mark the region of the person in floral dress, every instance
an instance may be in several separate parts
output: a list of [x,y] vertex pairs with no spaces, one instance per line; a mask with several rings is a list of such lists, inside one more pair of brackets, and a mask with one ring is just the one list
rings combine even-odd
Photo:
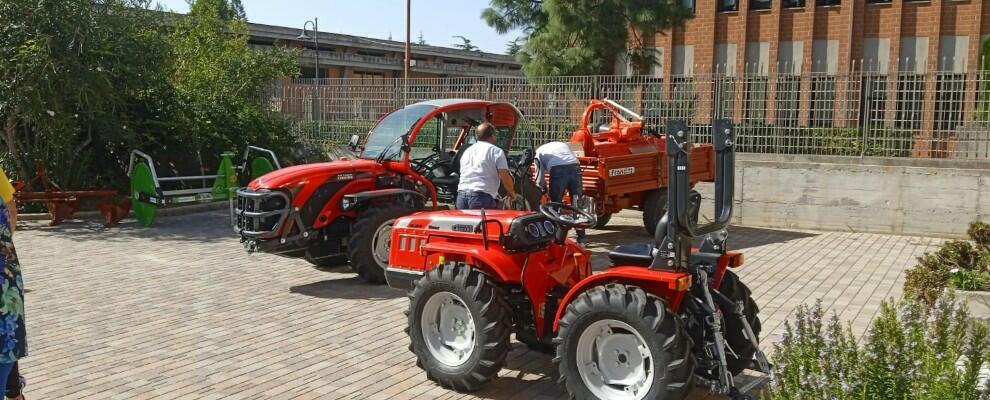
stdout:
[[[0,382],[6,382],[18,359],[27,356],[27,346],[24,316],[23,283],[18,259],[12,239],[13,231],[16,225],[16,206],[13,201],[14,190],[4,172],[0,168],[0,196],[3,200],[0,204]],[[22,395],[16,393],[14,399],[23,399]]]

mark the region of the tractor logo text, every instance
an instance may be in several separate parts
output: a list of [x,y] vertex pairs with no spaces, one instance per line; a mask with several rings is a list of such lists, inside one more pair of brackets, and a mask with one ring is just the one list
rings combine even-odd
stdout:
[[609,169],[609,177],[614,177],[618,176],[631,175],[635,173],[635,167],[627,167],[623,168]]

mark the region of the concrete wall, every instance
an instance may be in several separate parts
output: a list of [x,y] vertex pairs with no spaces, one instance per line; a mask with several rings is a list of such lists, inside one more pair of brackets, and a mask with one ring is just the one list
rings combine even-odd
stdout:
[[[846,157],[770,156],[742,154],[737,159],[734,223],[751,226],[871,232],[944,237],[963,237],[968,223],[976,219],[990,220],[990,162],[956,162],[945,160],[899,160]],[[700,189],[709,199],[711,185],[703,185]],[[710,217],[710,206],[705,206],[703,214]]]

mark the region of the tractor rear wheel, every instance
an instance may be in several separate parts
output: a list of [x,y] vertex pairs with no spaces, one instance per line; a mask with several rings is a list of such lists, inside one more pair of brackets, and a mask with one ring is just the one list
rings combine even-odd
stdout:
[[[726,357],[728,369],[734,376],[749,367],[757,349],[747,337],[742,321],[734,317],[732,313],[723,310],[725,322],[725,340],[735,353],[727,352]],[[745,284],[741,282],[737,275],[731,271],[726,271],[718,291],[728,297],[734,302],[743,302],[744,307],[743,311],[758,342],[762,327],[758,314],[758,306],[751,296],[751,291]]]
[[593,288],[581,294],[569,305],[559,323],[556,358],[561,379],[571,399],[682,399],[691,387],[695,362],[690,339],[682,327],[681,318],[671,310],[663,299],[647,293],[638,287],[615,283]]
[[445,387],[460,391],[475,390],[495,376],[503,366],[510,348],[509,339],[511,325],[510,307],[502,290],[477,269],[462,263],[447,263],[429,271],[417,281],[412,291],[406,331],[410,338],[410,350],[417,356],[417,365],[427,372],[427,378]]
[[414,208],[401,204],[391,204],[383,206],[370,208],[362,212],[352,226],[351,233],[348,242],[348,258],[351,265],[361,278],[370,283],[385,283],[385,270],[388,265],[388,258],[391,236],[392,226],[397,218],[408,215],[416,211]]
[[666,189],[653,190],[644,194],[641,206],[643,213],[643,221],[645,229],[650,236],[654,237],[657,225],[666,212],[667,200],[667,193]]

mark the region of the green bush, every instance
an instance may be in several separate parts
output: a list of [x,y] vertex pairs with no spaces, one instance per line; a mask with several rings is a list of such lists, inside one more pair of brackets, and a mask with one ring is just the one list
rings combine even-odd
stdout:
[[946,242],[937,251],[920,256],[918,265],[907,271],[904,289],[906,295],[931,303],[948,287],[971,291],[990,291],[990,225],[980,221],[971,222],[967,232],[971,241],[958,240]]
[[747,124],[738,126],[736,131],[739,151],[772,154],[798,154],[855,156],[909,157],[911,153],[913,132],[909,131],[884,128],[870,128],[865,138],[860,128],[833,128],[782,127],[770,125],[760,125]]
[[884,302],[864,341],[859,345],[848,325],[843,325],[834,315],[826,321],[820,303],[813,307],[799,306],[794,325],[787,321],[782,341],[774,345],[773,367],[770,389],[771,398],[782,400],[815,399],[990,399],[990,388],[979,384],[980,367],[987,361],[988,339],[988,326],[982,323],[970,324],[965,306],[959,304],[953,294],[947,294],[930,307],[926,303],[915,300],[906,300],[899,303]]

